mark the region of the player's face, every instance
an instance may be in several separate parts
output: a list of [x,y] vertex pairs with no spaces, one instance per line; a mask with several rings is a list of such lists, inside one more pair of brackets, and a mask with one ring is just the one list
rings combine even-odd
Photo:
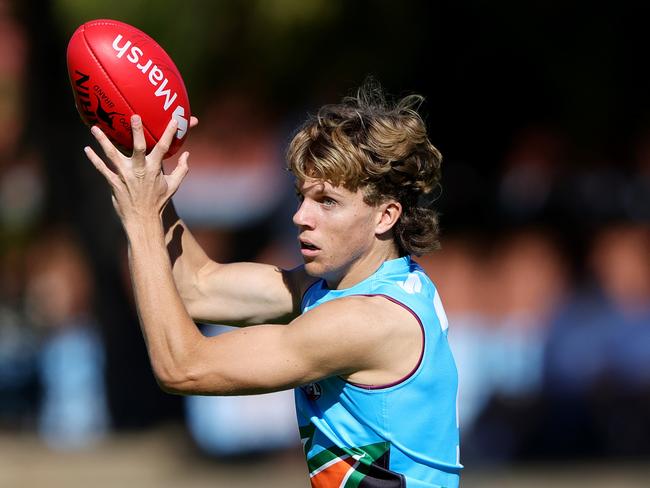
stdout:
[[330,286],[337,286],[346,275],[354,268],[362,265],[366,256],[371,252],[375,239],[375,233],[380,215],[378,209],[364,203],[362,190],[352,192],[340,186],[335,187],[322,180],[308,179],[298,186],[300,205],[292,220],[299,229],[299,242],[307,273],[325,279]]

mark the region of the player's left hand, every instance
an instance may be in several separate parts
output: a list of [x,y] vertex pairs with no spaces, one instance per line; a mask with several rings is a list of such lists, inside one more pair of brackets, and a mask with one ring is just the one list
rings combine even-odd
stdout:
[[142,224],[144,219],[159,217],[166,204],[178,188],[188,170],[188,152],[184,152],[179,158],[176,168],[168,175],[163,174],[162,161],[169,148],[177,129],[177,122],[172,118],[160,139],[150,153],[146,156],[146,145],[141,118],[135,114],[131,119],[133,138],[133,154],[129,157],[125,156],[115,147],[104,133],[96,125],[90,130],[102,148],[105,155],[111,164],[111,168],[89,147],[84,148],[87,157],[108,182],[113,194],[113,204],[125,227]]

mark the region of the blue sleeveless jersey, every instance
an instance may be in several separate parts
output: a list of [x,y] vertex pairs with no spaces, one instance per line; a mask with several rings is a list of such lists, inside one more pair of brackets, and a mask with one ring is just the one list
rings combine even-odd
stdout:
[[435,286],[421,268],[407,256],[385,262],[373,275],[348,289],[329,290],[324,280],[319,280],[310,287],[303,298],[302,311],[307,311],[330,300],[355,295],[380,295],[402,306],[415,316],[423,330],[424,346],[419,363],[408,376],[393,384],[374,387],[353,384],[338,377],[331,377],[295,389],[296,410],[312,487],[378,488],[403,487],[458,487],[461,467],[459,460],[459,434],[457,410],[457,371],[447,340],[447,319]]

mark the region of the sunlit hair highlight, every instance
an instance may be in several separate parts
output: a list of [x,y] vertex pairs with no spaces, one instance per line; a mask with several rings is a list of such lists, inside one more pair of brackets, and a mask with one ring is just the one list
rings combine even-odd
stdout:
[[300,182],[310,178],[327,181],[335,186],[342,186],[351,191],[363,190],[365,203],[373,206],[394,198],[402,205],[402,215],[393,229],[396,242],[402,254],[422,255],[438,248],[438,220],[436,211],[432,207],[433,193],[439,186],[442,156],[428,139],[425,125],[417,110],[424,99],[418,95],[409,95],[393,103],[387,101],[380,84],[370,79],[353,96],[344,98],[341,103],[323,106],[315,116],[311,116],[295,135],[287,151],[288,168]]

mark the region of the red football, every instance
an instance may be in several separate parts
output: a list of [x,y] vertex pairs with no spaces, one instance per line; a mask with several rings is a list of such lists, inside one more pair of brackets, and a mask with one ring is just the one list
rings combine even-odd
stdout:
[[68,45],[67,54],[68,71],[78,111],[85,124],[99,126],[115,145],[129,155],[133,149],[130,116],[138,113],[142,118],[148,151],[150,151],[162,135],[171,117],[178,121],[178,130],[166,157],[173,155],[185,140],[191,113],[187,93],[181,75],[169,56],[151,37],[134,27],[115,20],[100,19],[84,23],[73,34]]

